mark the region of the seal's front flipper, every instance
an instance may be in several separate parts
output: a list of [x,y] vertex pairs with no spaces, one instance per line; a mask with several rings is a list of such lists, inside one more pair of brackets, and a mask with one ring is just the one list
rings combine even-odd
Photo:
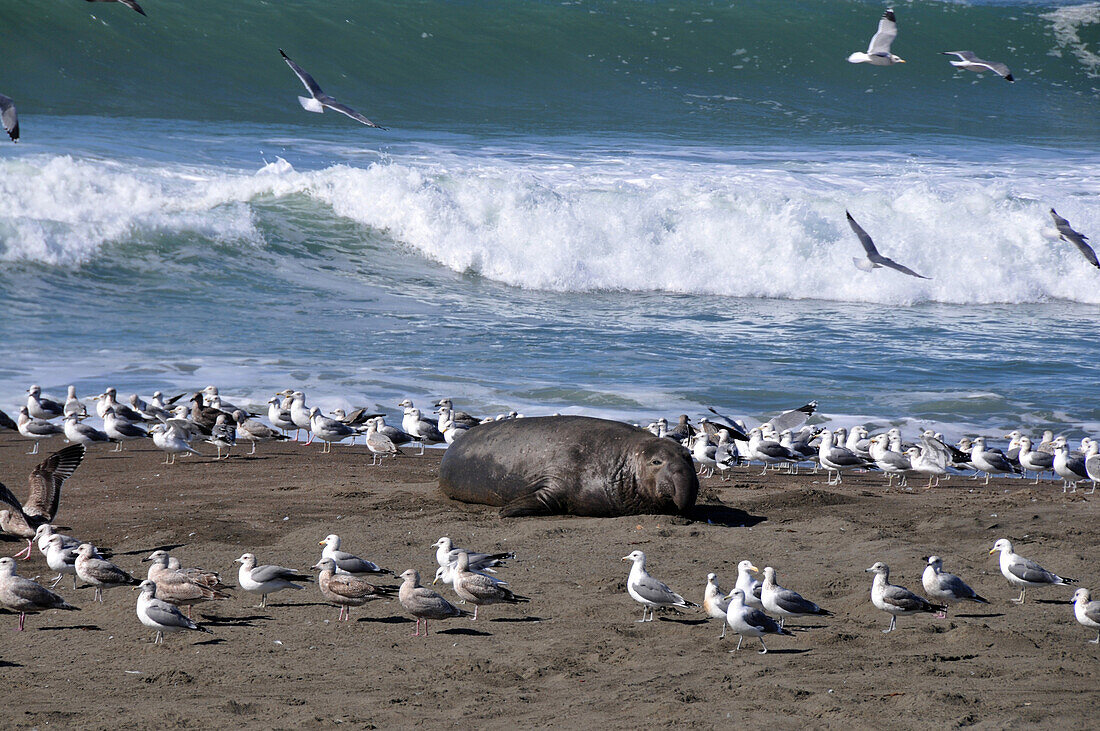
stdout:
[[541,489],[531,494],[512,501],[502,507],[500,513],[502,517],[546,516],[559,514],[563,512],[557,502],[546,489]]

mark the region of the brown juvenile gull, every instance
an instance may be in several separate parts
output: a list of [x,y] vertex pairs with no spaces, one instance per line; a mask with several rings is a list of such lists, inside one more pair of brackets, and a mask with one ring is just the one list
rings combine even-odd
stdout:
[[234,588],[222,582],[219,572],[206,570],[198,567],[182,567],[180,559],[173,556],[169,556],[168,563],[168,568],[174,571],[180,572],[190,580],[196,583],[214,590],[221,591],[230,590]]
[[186,606],[189,618],[192,605],[219,599],[228,599],[229,595],[192,580],[182,572],[169,568],[169,553],[159,549],[143,560],[152,562],[146,577],[157,585],[157,597],[176,606]]
[[50,609],[79,610],[65,602],[61,597],[32,580],[20,577],[16,573],[16,561],[10,557],[2,557],[0,561],[0,605],[4,606],[20,613],[18,630],[23,631],[26,613],[36,613]]
[[947,608],[952,604],[968,601],[984,604],[989,604],[988,600],[983,598],[957,576],[942,571],[942,558],[933,555],[926,558],[927,565],[922,575],[922,581],[926,595],[934,601],[944,605],[944,611],[936,617],[947,618]]
[[272,565],[257,565],[256,557],[251,553],[245,553],[235,561],[241,563],[238,573],[238,582],[241,589],[249,592],[262,594],[259,608],[266,607],[266,598],[268,594],[287,589],[301,590],[302,587],[292,582],[301,581],[311,581],[311,577],[300,574],[293,569]]
[[776,581],[776,573],[773,567],[764,567],[764,580],[761,586],[761,602],[766,611],[780,618],[781,627],[786,617],[817,616],[832,616],[831,612],[822,608],[793,591],[778,585]]
[[874,606],[891,614],[890,626],[883,633],[892,632],[896,627],[896,617],[900,615],[946,611],[946,607],[929,602],[901,586],[889,584],[889,567],[880,561],[864,571],[875,573],[871,593],[871,598]]
[[85,453],[85,447],[80,444],[74,444],[57,451],[33,469],[28,479],[29,493],[26,503],[22,504],[8,488],[0,482],[0,501],[11,507],[0,511],[0,531],[29,539],[27,548],[16,555],[29,557],[38,526],[49,523],[58,511],[62,485],[80,465]]
[[320,571],[318,578],[318,585],[323,596],[329,601],[341,607],[338,619],[348,621],[350,614],[350,607],[359,607],[371,600],[389,598],[393,598],[400,587],[374,585],[359,577],[349,574],[336,574],[336,562],[331,558],[323,558],[312,568]]
[[419,636],[420,621],[424,621],[424,637],[428,636],[428,619],[435,619],[441,620],[453,617],[472,616],[470,612],[457,608],[436,592],[421,586],[419,573],[413,569],[408,569],[399,576],[404,580],[398,593],[400,604],[412,615],[416,618],[416,632],[411,636]]
[[328,558],[333,560],[338,573],[355,575],[364,574],[394,574],[391,570],[382,568],[372,562],[341,550],[341,538],[335,534],[331,534],[317,544],[324,547],[321,555],[322,559]]
[[[620,560],[633,562],[627,581],[627,590],[629,595],[638,602],[643,604],[643,618],[635,623],[653,621],[653,611],[658,607],[698,607],[694,603],[686,600],[680,595],[672,591],[668,586],[649,575],[646,571],[646,555],[641,551],[635,550]],[[646,619],[646,611],[650,612],[650,618]]]
[[1097,631],[1097,638],[1089,641],[1093,644],[1100,644],[1100,601],[1091,601],[1090,589],[1084,588],[1077,588],[1073,598],[1075,616],[1078,622],[1085,627]]
[[1011,601],[1022,604],[1025,599],[1026,588],[1050,585],[1066,585],[1077,583],[1076,579],[1065,578],[1048,571],[1035,562],[1014,553],[1012,543],[1006,539],[998,539],[989,553],[1000,551],[999,564],[1002,575],[1012,584],[1021,588],[1020,597]]
[[184,616],[176,606],[161,599],[157,598],[157,583],[146,579],[139,586],[140,594],[136,604],[136,613],[141,623],[147,627],[155,629],[154,643],[163,642],[163,634],[188,630],[197,631],[212,634],[210,631],[198,625],[189,618]]
[[759,610],[746,606],[744,602],[745,596],[743,590],[735,588],[726,598],[729,602],[726,617],[726,622],[732,630],[740,635],[737,647],[732,652],[739,650],[745,635],[760,638],[762,649],[759,654],[764,654],[768,652],[762,638],[766,634],[793,635],[778,623]]
[[379,430],[382,418],[378,417],[368,421],[365,436],[366,445],[373,455],[371,465],[381,464],[381,460],[386,456],[404,455],[391,438]]
[[470,571],[468,556],[465,552],[460,552],[457,558],[451,582],[455,592],[461,599],[476,606],[471,620],[477,620],[478,606],[500,603],[508,603],[513,604],[530,602],[529,598],[515,594],[503,584],[483,575]]
[[94,601],[102,601],[102,590],[120,586],[127,586],[138,585],[140,581],[105,559],[94,557],[95,548],[92,544],[84,543],[79,546],[75,563],[77,577],[82,581],[95,587]]

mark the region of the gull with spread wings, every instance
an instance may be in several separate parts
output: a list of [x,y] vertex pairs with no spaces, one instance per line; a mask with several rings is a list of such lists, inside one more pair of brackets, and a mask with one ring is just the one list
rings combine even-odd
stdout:
[[325,107],[341,113],[368,126],[380,129],[387,129],[374,123],[362,114],[347,106],[337,101],[323,91],[311,76],[287,56],[283,50],[279,49],[281,55],[309,92],[311,96],[307,98],[299,95],[298,99],[304,109],[311,112],[323,113]]
[[856,267],[864,271],[871,271],[875,268],[887,267],[917,278],[929,279],[900,264],[893,260],[880,254],[871,238],[854,219],[850,213],[846,211],[847,220],[852,229],[859,239],[866,252],[866,259],[852,257]]

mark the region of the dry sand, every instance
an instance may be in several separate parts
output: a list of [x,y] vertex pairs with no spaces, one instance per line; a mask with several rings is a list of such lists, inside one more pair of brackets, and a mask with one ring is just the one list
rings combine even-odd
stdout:
[[[3,727],[330,727],[456,726],[501,728],[553,725],[617,728],[688,726],[915,728],[955,726],[1088,728],[1094,724],[1100,695],[1100,650],[1074,620],[1068,586],[1031,590],[1023,607],[1007,601],[1018,593],[1001,577],[989,549],[997,538],[1010,537],[1021,553],[1093,589],[1100,588],[1098,494],[1063,494],[1059,486],[1000,479],[988,487],[957,477],[935,491],[886,489],[880,476],[848,476],[840,487],[827,487],[820,475],[763,476],[741,469],[731,482],[704,480],[701,520],[656,515],[597,519],[566,517],[501,520],[495,509],[451,503],[435,489],[441,451],[371,467],[364,446],[344,447],[322,456],[317,445],[262,445],[255,457],[189,458],[164,467],[160,452],[130,445],[120,455],[94,448],[65,488],[58,523],[114,551],[114,562],[143,576],[142,558],[161,547],[236,584],[236,557],[250,550],[261,560],[306,570],[321,554],[317,542],[330,532],[342,535],[346,549],[400,572],[413,566],[430,579],[436,569],[430,544],[444,534],[473,549],[515,551],[520,557],[499,573],[530,605],[485,607],[477,621],[432,622],[430,637],[410,637],[414,625],[396,602],[375,602],[351,611],[351,622],[336,622],[338,609],[324,603],[315,585],[271,596],[265,610],[253,609],[259,598],[238,591],[232,599],[195,608],[213,635],[173,635],[156,647],[133,613],[137,592],[116,588],[94,605],[91,588],[73,591],[67,578],[59,591],[83,611],[28,616],[27,632],[17,633],[15,615],[0,616]],[[697,612],[660,614],[654,623],[636,624],[642,610],[624,591],[629,566],[619,559],[636,548],[647,552],[650,572],[698,603],[709,571],[730,588],[740,559],[777,567],[780,582],[836,613],[835,617],[794,623],[796,636],[769,638],[770,654],[759,656],[755,639],[734,655],[735,635],[719,641],[720,625]],[[890,618],[869,603],[870,575],[863,570],[878,560],[892,566],[892,581],[919,591],[922,557],[934,552],[993,604],[956,608],[948,621],[923,616],[899,618],[897,632],[883,635]],[[0,434],[0,478],[22,497],[29,469],[62,442],[45,443],[42,457],[25,456],[28,441]],[[37,549],[20,574],[52,577]]]

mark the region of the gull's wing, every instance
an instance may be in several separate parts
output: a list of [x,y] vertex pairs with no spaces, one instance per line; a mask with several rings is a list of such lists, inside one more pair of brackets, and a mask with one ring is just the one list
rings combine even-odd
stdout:
[[23,508],[17,497],[2,483],[0,483],[0,502],[7,504],[17,513],[23,516]]
[[881,265],[882,266],[891,268],[908,275],[919,278],[925,279],[929,279],[929,278],[919,274],[905,266],[898,263],[890,258],[880,255],[872,258],[872,261]]
[[972,51],[953,51],[951,52],[943,52],[943,55],[955,55],[962,61],[983,63]]
[[877,31],[871,40],[867,51],[868,55],[883,54],[889,54],[892,42],[897,37],[897,27],[895,15],[892,9],[887,9],[880,20]]
[[1038,564],[1021,556],[1017,556],[1007,567],[1009,572],[1022,580],[1034,583],[1057,583],[1058,576],[1046,570]]
[[121,3],[142,15],[146,15],[145,12],[135,0],[117,0]]
[[9,135],[13,142],[17,142],[19,137],[19,125],[17,112],[13,100],[5,95],[0,94],[0,120],[4,129]]
[[817,408],[817,401],[811,401],[811,402],[796,409],[785,412],[775,417],[768,422],[778,433],[788,429],[793,430],[799,427],[807,421],[815,412]]
[[74,444],[60,450],[35,467],[29,478],[30,491],[26,508],[27,514],[40,516],[51,521],[58,511],[62,484],[70,477],[80,464],[85,454],[85,447],[81,444]]
[[386,129],[374,123],[362,114],[347,106],[337,101],[328,95],[324,95],[319,100],[324,106],[341,113],[368,126],[380,129]]
[[289,66],[299,78],[305,87],[314,98],[324,95],[323,91],[317,84],[311,75],[305,71],[288,57],[282,49],[278,49],[281,55]]
[[982,65],[1009,81],[1014,81],[1009,68],[1006,64],[998,62],[989,62],[979,59],[975,59],[974,62]]
[[884,590],[883,595],[884,602],[902,610],[907,612],[926,611],[932,611],[933,605],[903,587],[895,585],[887,585]]
[[867,233],[854,219],[846,209],[846,216],[850,226],[859,239],[869,258],[879,254],[871,238]]
[[673,591],[665,584],[647,574],[643,574],[634,587],[635,591],[644,598],[656,604],[662,605],[666,604],[681,605],[685,602],[684,598]]
[[1050,212],[1061,237],[1075,245],[1086,259],[1094,266],[1100,268],[1100,263],[1095,252],[1089,244],[1087,244],[1088,237],[1078,232],[1071,227],[1068,221],[1057,214],[1053,208]]

